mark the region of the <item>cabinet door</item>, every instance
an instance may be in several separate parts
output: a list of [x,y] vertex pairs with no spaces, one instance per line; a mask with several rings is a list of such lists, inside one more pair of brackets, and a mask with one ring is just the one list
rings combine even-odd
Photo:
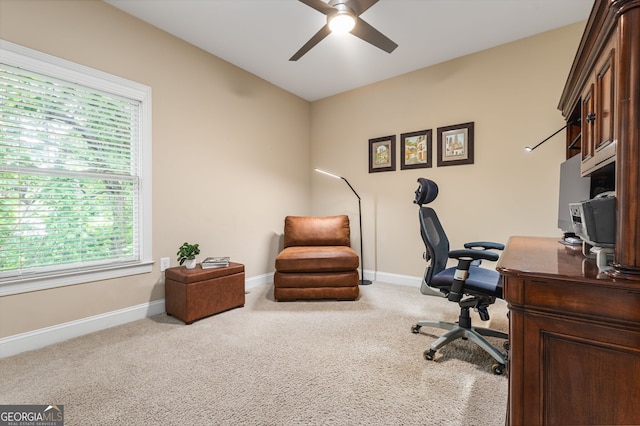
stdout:
[[596,77],[596,89],[597,97],[595,129],[596,133],[594,152],[598,152],[614,140],[614,113],[615,97],[614,60],[615,50],[611,49],[608,54],[600,65]]
[[594,85],[592,81],[583,93],[582,98],[581,114],[582,132],[582,158],[583,162],[587,161],[593,157],[594,151],[595,129],[595,100]]
[[529,405],[525,409],[525,424],[557,425],[562,424],[598,425],[609,424],[640,424],[640,411],[637,407],[637,382],[640,375],[640,351],[637,345],[639,336],[636,332],[575,319],[540,315],[530,315],[525,318],[524,332],[527,336],[523,389],[532,392],[524,398]]
[[582,164],[581,171],[582,175],[589,175],[615,160],[617,131],[616,126],[616,57],[617,35],[615,31],[610,40],[603,50],[593,69],[592,77],[587,83],[582,94],[581,112],[582,132]]

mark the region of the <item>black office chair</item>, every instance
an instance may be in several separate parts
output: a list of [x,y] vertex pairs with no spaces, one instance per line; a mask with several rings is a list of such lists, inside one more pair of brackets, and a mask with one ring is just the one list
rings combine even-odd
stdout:
[[[487,336],[508,339],[508,334],[487,328],[472,327],[469,308],[476,310],[483,321],[489,320],[488,306],[494,303],[497,298],[502,298],[502,284],[498,272],[478,266],[482,260],[497,261],[500,255],[487,250],[504,250],[504,244],[489,242],[481,242],[465,243],[465,249],[449,251],[449,241],[434,210],[424,205],[432,202],[438,196],[438,187],[436,183],[424,178],[419,178],[414,203],[420,205],[419,214],[421,233],[426,249],[424,256],[428,262],[421,288],[422,293],[428,295],[438,294],[434,289],[450,301],[458,303],[461,308],[458,323],[451,323],[439,321],[420,321],[411,329],[416,335],[423,326],[449,330],[436,340],[423,355],[428,360],[433,360],[438,349],[459,338],[469,339],[478,345],[498,362],[491,367],[494,374],[504,374],[507,362],[507,355],[496,348],[482,336]],[[459,260],[456,267],[446,267],[449,258]],[[507,341],[503,347],[508,348]]]

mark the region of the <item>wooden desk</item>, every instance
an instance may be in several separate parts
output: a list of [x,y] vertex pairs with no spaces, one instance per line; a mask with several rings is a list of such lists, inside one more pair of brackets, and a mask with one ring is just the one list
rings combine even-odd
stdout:
[[614,279],[604,274],[599,274],[594,261],[584,258],[579,250],[566,247],[553,238],[511,237],[497,267],[504,280],[504,297],[510,310],[509,395],[507,421],[508,425],[629,424],[640,424],[640,282]]

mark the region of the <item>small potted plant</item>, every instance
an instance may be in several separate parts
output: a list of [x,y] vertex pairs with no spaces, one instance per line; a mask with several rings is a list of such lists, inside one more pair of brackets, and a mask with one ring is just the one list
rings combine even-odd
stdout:
[[177,253],[179,264],[181,265],[185,264],[186,269],[194,269],[196,265],[196,257],[200,252],[199,248],[199,244],[190,244],[186,242],[179,248]]

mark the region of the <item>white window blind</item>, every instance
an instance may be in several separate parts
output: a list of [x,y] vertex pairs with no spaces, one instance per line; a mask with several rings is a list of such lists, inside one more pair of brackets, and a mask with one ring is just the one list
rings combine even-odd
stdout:
[[143,260],[141,199],[142,159],[142,100],[121,95],[0,60],[0,280],[24,279],[61,273],[73,273],[139,263]]

